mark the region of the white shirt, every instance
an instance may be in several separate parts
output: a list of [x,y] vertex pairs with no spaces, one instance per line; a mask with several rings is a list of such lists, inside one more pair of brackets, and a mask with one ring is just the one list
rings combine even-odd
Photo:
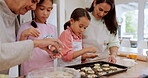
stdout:
[[108,52],[110,47],[115,46],[119,47],[119,43],[118,34],[116,36],[112,34],[110,34],[110,32],[107,28],[105,24],[103,19],[96,20],[94,16],[90,13],[89,13],[91,17],[91,21],[90,24],[86,30],[84,31],[83,36],[84,36],[83,43],[84,47],[95,46],[97,49],[97,53],[101,58],[106,57],[108,56]]

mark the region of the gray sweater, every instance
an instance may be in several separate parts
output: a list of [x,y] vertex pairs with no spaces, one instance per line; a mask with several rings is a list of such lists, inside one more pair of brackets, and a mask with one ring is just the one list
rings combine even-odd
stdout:
[[30,58],[33,51],[33,46],[34,48],[33,41],[29,40],[21,41],[16,42],[16,34],[18,27],[18,21],[16,21],[17,15],[10,11],[10,10],[6,4],[4,0],[0,0],[0,71],[9,69],[11,67],[22,63]]

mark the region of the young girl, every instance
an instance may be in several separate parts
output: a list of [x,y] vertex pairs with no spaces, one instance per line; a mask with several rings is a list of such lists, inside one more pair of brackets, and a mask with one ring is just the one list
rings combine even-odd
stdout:
[[58,65],[61,66],[66,66],[76,64],[80,64],[82,59],[91,58],[93,58],[97,56],[98,55],[92,54],[84,54],[87,53],[94,53],[96,52],[96,48],[94,47],[90,47],[82,49],[82,33],[88,26],[90,22],[90,18],[91,19],[88,13],[85,9],[80,8],[76,8],[78,9],[75,9],[71,15],[71,19],[66,24],[65,22],[64,29],[65,29],[60,36],[60,39],[64,46],[64,48],[62,50],[62,55],[63,53],[62,59],[58,59]]
[[[56,27],[48,23],[46,23],[46,19],[48,18],[53,7],[52,8],[53,2],[53,0],[40,0],[40,1],[37,5],[37,7],[34,12],[35,13],[35,17],[34,21],[29,22],[22,24],[20,29],[18,33],[18,40],[19,40],[32,39],[30,40],[38,39],[53,38],[57,38],[57,32]],[[22,64],[21,65],[21,75],[25,75],[33,70],[45,67],[52,67],[53,65],[53,58],[51,58],[51,57],[46,51],[42,50],[39,48],[35,48],[33,54],[32,58],[28,61],[27,61]]]

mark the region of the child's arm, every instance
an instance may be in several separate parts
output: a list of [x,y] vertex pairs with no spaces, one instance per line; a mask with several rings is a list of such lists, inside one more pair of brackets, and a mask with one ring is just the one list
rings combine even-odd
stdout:
[[[63,53],[62,59],[66,61],[70,61],[86,53],[95,53],[96,52],[96,48],[94,47],[90,47],[82,49],[78,51],[73,51],[72,42],[71,38],[69,37],[71,36],[65,35],[65,37],[62,33],[60,37],[60,39],[64,45],[64,48],[62,50],[62,55]],[[62,37],[61,38],[62,35],[64,36]]]
[[20,39],[20,41],[23,40],[27,40],[25,39],[29,36],[36,37],[38,37],[40,33],[36,28],[32,27],[29,28],[25,30],[21,33],[19,41]]
[[98,56],[97,54],[86,54],[82,55],[82,60],[86,60],[88,58],[94,58]]
[[65,30],[66,31],[62,32],[61,36],[60,34],[60,39],[64,46],[64,48],[62,50],[62,55],[63,53],[62,59],[65,61],[71,61],[76,58],[86,53],[95,53],[96,52],[96,48],[94,47],[90,47],[82,49],[78,51],[74,51],[72,45],[73,39],[72,41],[71,34],[71,33]]
[[62,54],[62,59],[65,61],[72,61],[73,57],[73,54],[74,50],[73,52],[72,41],[71,36],[70,32],[69,32],[66,30],[64,30],[61,34],[59,38],[62,43],[64,47],[63,46],[62,52],[63,56]]
[[96,48],[94,47],[87,47],[89,48],[85,48],[78,51],[74,51],[73,55],[73,59],[77,57],[86,53],[95,53],[96,52]]

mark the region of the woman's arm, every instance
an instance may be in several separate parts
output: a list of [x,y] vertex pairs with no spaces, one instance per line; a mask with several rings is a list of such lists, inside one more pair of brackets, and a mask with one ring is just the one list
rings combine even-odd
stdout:
[[116,34],[116,36],[112,34],[109,36],[111,36],[110,39],[110,41],[108,45],[109,50],[110,54],[109,60],[107,61],[114,63],[116,63],[116,58],[118,51],[119,45],[120,47],[120,42],[118,38],[118,34]]
[[115,46],[111,47],[110,47],[109,51],[110,49],[110,58],[109,56],[108,61],[112,63],[116,63],[116,58],[118,50],[118,47]]
[[111,56],[115,56],[116,58],[118,51],[118,47],[116,46],[111,47],[109,48],[110,54]]

